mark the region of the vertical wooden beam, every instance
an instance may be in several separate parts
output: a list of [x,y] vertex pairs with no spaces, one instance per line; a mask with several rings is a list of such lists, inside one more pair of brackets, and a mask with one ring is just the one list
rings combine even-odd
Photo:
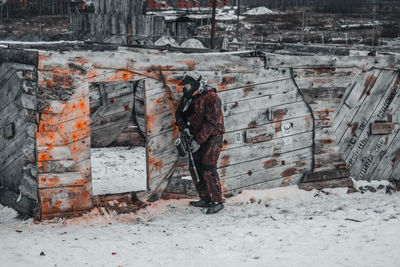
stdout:
[[211,35],[211,44],[210,48],[213,49],[215,48],[215,28],[216,6],[216,0],[213,0],[212,5],[212,18]]

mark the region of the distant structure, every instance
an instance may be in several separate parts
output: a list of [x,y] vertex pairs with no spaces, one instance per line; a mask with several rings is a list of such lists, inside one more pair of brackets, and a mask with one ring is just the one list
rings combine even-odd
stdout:
[[147,0],[147,9],[151,10],[155,10],[164,8],[168,8],[169,6],[165,1],[153,0]]
[[177,3],[177,8],[195,8],[200,6],[199,2],[196,0],[178,0]]
[[[216,8],[222,8],[224,6],[230,6],[229,0],[217,0],[216,6],[218,7]],[[208,7],[212,7],[213,1],[214,0],[209,0],[208,3]]]

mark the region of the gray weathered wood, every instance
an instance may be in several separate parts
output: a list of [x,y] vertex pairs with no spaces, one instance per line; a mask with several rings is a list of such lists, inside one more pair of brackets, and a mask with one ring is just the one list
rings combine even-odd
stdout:
[[376,122],[370,124],[371,126],[371,134],[374,135],[383,135],[390,134],[393,132],[395,125],[392,123]]

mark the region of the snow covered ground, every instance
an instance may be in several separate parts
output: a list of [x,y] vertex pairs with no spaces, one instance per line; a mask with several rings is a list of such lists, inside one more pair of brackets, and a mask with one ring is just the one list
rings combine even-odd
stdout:
[[99,195],[111,193],[120,193],[146,190],[147,186],[145,147],[135,147],[131,148],[125,147],[111,147],[109,148],[92,148],[91,153],[93,191],[95,195]]
[[386,194],[384,188],[374,193],[370,192],[347,194],[345,189],[305,192],[293,186],[260,191],[246,191],[226,201],[226,208],[218,214],[206,215],[197,208],[190,207],[187,200],[163,200],[156,202],[135,214],[117,214],[96,209],[84,217],[65,220],[58,220],[36,223],[29,220],[21,222],[13,218],[16,214],[13,210],[0,206],[0,266],[192,266],[366,266],[399,266],[400,258],[400,193]]

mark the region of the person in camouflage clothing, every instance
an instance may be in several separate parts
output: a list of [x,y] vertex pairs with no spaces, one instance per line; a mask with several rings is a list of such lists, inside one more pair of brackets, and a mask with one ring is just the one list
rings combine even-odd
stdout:
[[[199,181],[194,180],[196,188],[199,194],[200,200],[190,202],[191,206],[207,208],[206,213],[215,213],[224,208],[220,180],[217,171],[217,164],[220,153],[222,147],[223,135],[225,131],[224,125],[223,114],[221,107],[221,101],[215,88],[212,88],[207,85],[207,80],[201,76],[198,72],[192,72],[187,74],[180,83],[183,87],[183,95],[176,111],[176,123],[180,131],[190,136],[192,140],[191,145],[193,155],[194,163],[198,173]],[[190,163],[189,169],[193,178],[196,177],[194,171],[193,167]]]

